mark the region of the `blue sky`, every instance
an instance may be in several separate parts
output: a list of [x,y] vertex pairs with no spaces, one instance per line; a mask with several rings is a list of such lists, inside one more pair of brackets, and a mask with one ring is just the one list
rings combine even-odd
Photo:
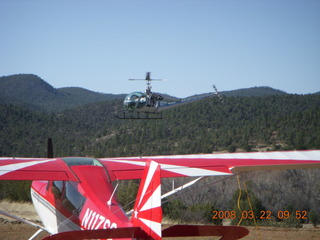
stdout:
[[152,78],[163,78],[168,81],[153,83],[153,90],[181,97],[212,91],[212,84],[216,85],[220,91],[259,86],[268,86],[291,93],[305,94],[320,91],[320,0],[314,0],[200,0],[119,0],[115,1],[101,0],[84,1],[78,0],[0,0],[0,76],[22,73],[31,73],[36,74],[55,87],[77,86],[100,92],[111,93],[127,93],[137,90],[144,90],[145,83],[128,81],[129,78],[144,78],[147,71],[152,72]]

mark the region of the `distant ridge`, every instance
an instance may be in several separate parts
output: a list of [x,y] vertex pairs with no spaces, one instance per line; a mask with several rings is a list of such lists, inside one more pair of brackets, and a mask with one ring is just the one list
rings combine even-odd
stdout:
[[[42,79],[38,76],[33,74],[17,74],[15,75],[0,77],[0,103],[16,105],[29,108],[29,109],[47,112],[58,112],[91,103],[113,100],[123,100],[126,94],[110,94],[100,93],[77,87],[55,88]],[[288,94],[286,92],[265,86],[257,87],[247,88],[229,91],[223,91],[219,94],[226,96],[257,96],[280,95]],[[177,101],[179,98],[162,93],[160,94],[168,101]],[[207,95],[208,93],[191,96],[186,99],[204,95]],[[316,92],[315,94],[320,94],[320,92]]]
[[77,98],[83,98],[85,95],[85,101],[92,102],[103,101],[108,100],[123,99],[125,96],[125,94],[108,94],[91,91],[83,88],[77,87],[66,87],[62,88],[58,88],[57,90],[61,93],[67,94],[72,96],[78,100],[80,100]]
[[285,92],[280,90],[274,89],[270,87],[264,86],[260,86],[262,87],[257,87],[238,89],[239,90],[225,91],[224,91],[220,93],[226,96],[260,96],[277,95],[281,95],[288,94]]
[[[4,95],[9,95],[9,93],[11,97],[20,98],[21,100],[22,96],[19,95],[26,92],[26,91],[33,92],[33,95],[39,95],[44,94],[57,95],[58,93],[54,88],[38,76],[31,74],[18,74],[16,75],[15,75],[0,77],[0,93]],[[27,96],[23,97],[27,99]]]
[[[270,87],[264,86],[260,86],[262,87],[256,87],[239,89],[235,90],[227,91],[223,91],[219,92],[220,94],[221,95],[229,97],[247,97],[254,96],[258,97],[261,96],[280,95],[284,95],[288,93],[285,92],[280,90],[274,89]],[[211,94],[213,93],[203,93],[205,94],[200,94],[191,96],[184,99],[189,99],[197,97],[199,97]]]
[[0,102],[27,107],[36,110],[50,112],[57,112],[94,102],[123,98],[123,95],[103,94],[76,87],[56,89],[36,75],[30,74],[18,74],[15,75],[0,77]]
[[47,110],[49,102],[55,102],[60,98],[64,98],[63,94],[60,93],[54,88],[38,76],[31,74],[16,74],[18,75],[5,76],[0,78],[0,94],[2,102],[17,105],[26,106],[29,108],[37,110]]

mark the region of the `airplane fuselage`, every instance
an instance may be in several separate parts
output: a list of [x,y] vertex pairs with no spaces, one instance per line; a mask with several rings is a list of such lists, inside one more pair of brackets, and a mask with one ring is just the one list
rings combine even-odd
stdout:
[[[196,154],[186,155],[156,156],[117,158],[102,158],[98,159],[74,157],[66,158],[0,158],[0,180],[33,180],[31,193],[35,207],[45,226],[46,230],[54,235],[46,237],[45,240],[70,239],[104,239],[108,238],[145,239],[151,239],[160,240],[164,237],[209,236],[221,236],[225,238],[232,236],[237,239],[248,235],[248,230],[242,227],[230,226],[202,226],[178,225],[162,230],[161,189],[161,178],[175,177],[224,176],[244,171],[282,169],[320,168],[320,150],[310,150],[306,151],[293,151],[236,153]],[[126,216],[115,197],[112,182],[132,179],[142,179],[137,195],[131,220]],[[0,213],[10,217],[6,212],[1,210]]]
[[46,228],[50,233],[54,234],[60,232],[79,230],[84,229],[88,230],[103,229],[108,229],[122,227],[131,227],[133,226],[119,204],[113,194],[114,190],[106,171],[103,166],[86,165],[98,160],[92,159],[85,159],[75,158],[69,166],[79,180],[79,182],[71,181],[33,181],[31,191],[32,199],[37,212]]

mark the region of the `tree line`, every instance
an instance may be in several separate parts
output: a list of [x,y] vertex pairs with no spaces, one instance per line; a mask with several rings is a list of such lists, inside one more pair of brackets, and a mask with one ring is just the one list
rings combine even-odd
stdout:
[[[221,151],[233,152],[240,151],[320,149],[320,95],[277,95],[273,96],[249,97],[224,97],[223,103],[216,97],[165,111],[162,120],[150,120],[132,121],[115,119],[116,112],[122,110],[122,102],[118,100],[107,101],[83,106],[57,113],[45,113],[7,104],[0,104],[0,156],[25,157],[46,157],[46,143],[48,136],[54,140],[54,156],[84,156],[101,157],[134,156],[169,154],[209,153]],[[319,213],[320,210],[316,200],[320,195],[319,174],[318,170],[291,171],[248,173],[244,181],[250,182],[250,191],[265,209],[275,212],[286,209],[303,210]],[[206,180],[205,184],[184,193],[186,197],[174,199],[164,204],[164,210],[167,216],[173,218],[178,215],[180,219],[201,219],[208,222],[213,210],[230,211],[235,210],[232,203],[233,195],[237,195],[237,183],[235,179],[213,178]],[[15,200],[31,200],[27,189],[30,183],[26,182],[20,183],[3,181],[0,184],[0,198],[9,198]],[[117,195],[125,206],[136,196],[127,189],[137,189],[137,183],[124,183],[122,189]],[[169,188],[171,180],[164,180],[163,185],[164,191]],[[246,205],[244,197],[242,204]]]

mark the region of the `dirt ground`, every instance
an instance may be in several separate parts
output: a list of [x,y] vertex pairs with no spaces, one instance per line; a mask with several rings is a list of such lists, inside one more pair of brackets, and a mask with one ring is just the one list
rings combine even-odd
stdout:
[[[308,239],[316,240],[320,240],[320,228],[309,228],[311,229],[304,228],[298,229],[290,228],[279,228],[265,227],[261,228],[249,227],[250,234],[246,237],[242,239],[247,240],[275,240],[273,239],[282,240],[304,240],[302,239],[310,240]],[[37,230],[37,229],[31,226],[22,223],[10,222],[1,219],[0,224],[0,240],[25,240],[30,238]],[[40,240],[49,234],[43,232],[34,240]],[[200,240],[218,239],[220,238],[196,238]],[[190,240],[195,238],[177,238],[181,240],[186,239]],[[164,238],[170,240],[174,238]]]
[[[5,222],[1,221],[3,219],[0,219],[0,238],[2,240],[26,240],[30,238],[38,229],[35,228],[26,224],[19,223],[13,222]],[[36,240],[41,240],[43,237],[48,236],[48,233],[43,232],[34,239]]]
[[[250,232],[248,236],[242,239],[247,240],[275,240],[273,239],[282,240],[301,240],[305,239],[320,240],[320,228],[313,228],[310,224],[308,227],[300,228],[286,228],[264,227],[248,227]],[[37,230],[36,228],[23,223],[20,223],[14,220],[8,219],[10,218],[0,216],[0,240],[26,240],[30,238]],[[31,203],[19,204],[2,201],[0,204],[0,209],[7,211],[18,216],[34,222],[40,225],[38,216],[37,216]],[[40,240],[49,234],[45,232],[43,232],[34,239],[36,240]],[[163,238],[167,240],[176,239],[182,240],[185,239],[191,240],[196,238]],[[195,239],[201,240],[218,239],[220,238],[197,238]]]

